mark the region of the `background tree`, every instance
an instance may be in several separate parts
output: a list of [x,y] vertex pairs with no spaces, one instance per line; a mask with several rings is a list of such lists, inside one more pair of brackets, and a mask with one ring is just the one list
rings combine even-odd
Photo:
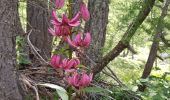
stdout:
[[[49,57],[50,59],[51,49],[52,38],[48,32],[48,28],[49,26],[48,24],[50,20],[49,13],[51,16],[51,13],[48,8],[48,0],[27,0],[27,31],[28,33],[31,29],[32,30],[31,37],[30,35],[30,40],[35,47],[38,52],[39,52],[41,56],[47,60],[48,60]],[[33,62],[34,64],[38,59],[35,57],[37,56],[33,56]],[[35,55],[37,54],[33,54]],[[35,60],[36,58],[37,60]]]
[[[165,3],[162,9],[162,11],[159,19],[157,25],[153,41],[150,51],[149,56],[144,69],[143,73],[141,78],[144,79],[145,79],[150,75],[153,65],[154,62],[157,56],[157,52],[159,47],[159,43],[161,39],[161,35],[163,35],[164,21],[164,19],[167,14],[168,7],[170,3],[170,0],[165,0]],[[140,91],[144,91],[144,90],[146,87],[146,85],[140,85],[139,88]]]
[[15,39],[18,34],[20,34],[21,30],[21,26],[18,13],[18,0],[0,0],[0,39],[0,78],[0,98],[3,100],[22,100],[22,97],[20,89],[18,83],[18,78],[16,68],[16,58],[15,43]]
[[[85,25],[85,32],[90,32],[92,36],[92,41],[90,46],[86,51],[85,49],[85,54],[91,59],[95,62],[99,61],[99,59],[100,61],[103,55],[102,50],[104,46],[106,35],[106,29],[108,21],[109,5],[109,0],[89,0],[88,4],[88,8],[90,12],[90,19]],[[89,61],[89,60],[85,58],[81,58],[84,60],[85,65],[91,66],[95,66],[90,62]]]

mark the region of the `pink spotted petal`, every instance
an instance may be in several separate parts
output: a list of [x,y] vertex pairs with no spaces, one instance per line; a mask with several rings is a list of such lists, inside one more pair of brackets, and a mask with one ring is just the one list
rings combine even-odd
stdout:
[[69,25],[73,27],[81,25],[80,24],[80,12],[78,12],[74,18],[69,22]]
[[62,29],[62,36],[68,36],[70,34],[71,28],[68,26],[63,26]]
[[84,42],[84,44],[87,48],[90,44],[91,40],[91,36],[89,32],[87,32],[83,42]]
[[83,20],[88,21],[90,18],[90,14],[86,5],[83,1],[80,5],[80,9]]
[[69,21],[68,17],[66,16],[68,15],[63,14],[62,20],[62,24],[66,25],[65,24],[67,25]]
[[64,5],[64,1],[66,0],[56,0],[55,5],[57,9],[59,9],[63,7]]

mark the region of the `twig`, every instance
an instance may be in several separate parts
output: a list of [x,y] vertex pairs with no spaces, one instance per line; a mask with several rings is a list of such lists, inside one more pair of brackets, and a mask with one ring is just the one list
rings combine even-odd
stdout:
[[124,86],[124,85],[119,79],[115,73],[114,73],[110,67],[106,66],[106,67],[116,79],[118,81],[119,81],[120,85],[123,86]]
[[32,28],[28,34],[27,39],[28,43],[33,50],[43,62],[49,65],[49,64],[37,51],[33,45],[30,40],[30,36],[32,32]]
[[121,85],[121,83],[114,77],[107,72],[106,71],[102,71],[102,73],[110,77],[114,80],[119,84],[120,87]]
[[[21,75],[21,80],[28,86],[33,89],[36,95],[36,100],[40,100],[38,90],[36,84],[25,76],[23,75]],[[32,84],[31,85],[31,83],[32,83]]]

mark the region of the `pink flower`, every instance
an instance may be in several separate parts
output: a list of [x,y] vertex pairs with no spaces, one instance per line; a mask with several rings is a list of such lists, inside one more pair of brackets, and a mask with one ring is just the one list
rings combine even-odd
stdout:
[[63,15],[62,20],[59,20],[57,16],[56,17],[56,13],[57,12],[53,11],[52,16],[53,16],[53,20],[51,21],[54,26],[55,27],[51,28],[48,29],[50,33],[54,36],[67,36],[72,33],[71,32],[72,27],[75,27],[80,25],[80,13],[78,12],[75,17],[70,20],[71,19],[67,19],[69,18],[64,14]]
[[61,9],[64,5],[64,1],[66,0],[56,0],[55,5],[57,9]]
[[51,59],[50,64],[55,68],[60,68],[60,65],[61,61],[59,60],[61,60],[59,55],[53,55]]
[[73,66],[76,67],[79,65],[80,65],[80,60],[78,59],[74,59],[73,58],[74,62]]
[[71,41],[70,37],[67,37],[67,41],[69,44],[71,46],[76,48],[77,47],[88,47],[90,44],[91,40],[91,36],[89,32],[87,32],[84,38],[85,39],[81,38],[81,33],[78,33],[74,39],[75,40]]
[[88,21],[90,18],[90,14],[86,5],[83,1],[80,5],[80,10],[83,20]]
[[50,63],[55,69],[60,68],[65,69],[63,70],[68,70],[72,68],[74,68],[81,63],[80,62],[78,59],[68,59],[66,58],[62,60],[59,55],[53,55],[51,59]]
[[91,82],[92,80],[93,74],[91,73],[88,75],[84,72],[80,74],[76,72],[73,74],[74,75],[68,77],[67,80],[69,84],[78,89],[88,86]]

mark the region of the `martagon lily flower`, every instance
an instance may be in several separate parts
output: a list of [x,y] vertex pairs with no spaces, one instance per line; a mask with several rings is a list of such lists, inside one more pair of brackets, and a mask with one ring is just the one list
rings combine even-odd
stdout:
[[68,59],[66,58],[62,60],[60,56],[58,55],[53,55],[51,59],[50,63],[52,66],[52,67],[56,69],[59,68],[66,70],[68,70],[76,67],[76,66],[80,64],[80,63],[79,59],[73,58],[75,59]]
[[81,37],[81,33],[78,33],[75,37],[73,41],[71,41],[70,37],[67,37],[67,42],[68,42],[70,46],[77,48],[78,47],[88,47],[90,44],[91,40],[91,36],[89,32],[87,32],[84,38]]
[[64,5],[65,0],[56,0],[55,5],[57,9],[61,9]]
[[50,33],[54,36],[67,36],[71,34],[71,31],[72,27],[75,27],[80,25],[80,12],[77,13],[75,17],[70,20],[71,19],[68,19],[67,15],[63,14],[62,19],[63,20],[59,20],[57,16],[55,11],[52,12],[53,20],[51,22],[54,26],[55,27],[51,28],[48,29]]
[[89,75],[84,72],[80,73],[75,72],[73,75],[68,77],[67,80],[69,84],[78,89],[83,88],[87,86],[91,83],[93,75],[91,72]]
[[85,3],[83,1],[80,5],[80,10],[83,20],[88,21],[90,18],[90,14],[88,9]]

